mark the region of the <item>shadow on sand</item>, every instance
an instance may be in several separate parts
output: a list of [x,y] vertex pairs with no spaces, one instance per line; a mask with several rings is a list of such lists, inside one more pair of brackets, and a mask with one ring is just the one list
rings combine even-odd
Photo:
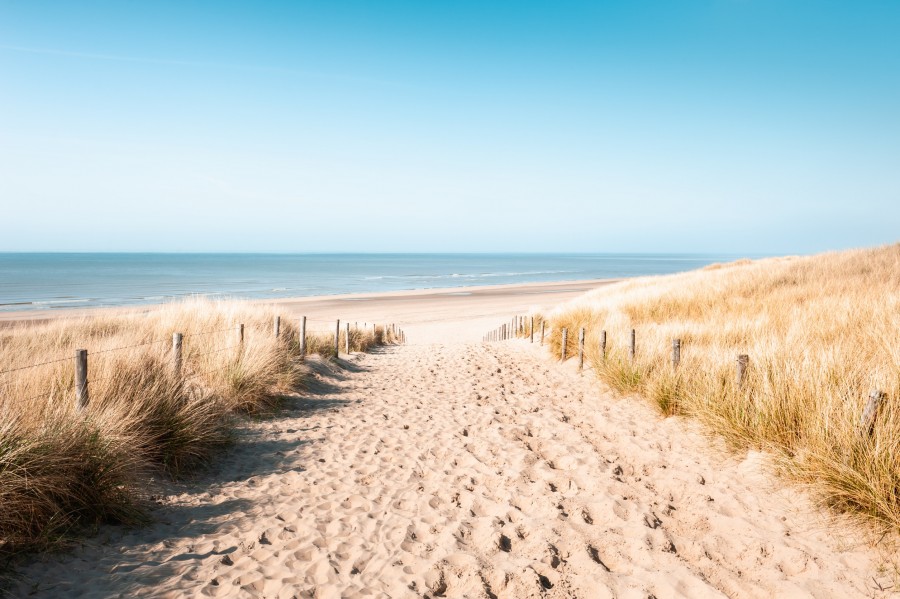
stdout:
[[[62,562],[67,569],[99,558],[108,573],[102,586],[116,596],[143,596],[156,586],[179,576],[186,562],[208,559],[231,559],[226,557],[237,550],[238,546],[220,547],[215,550],[194,551],[192,540],[215,533],[246,513],[259,508],[253,501],[232,497],[215,503],[214,497],[230,494],[228,488],[236,484],[254,484],[253,479],[304,470],[300,451],[316,442],[318,427],[305,428],[297,421],[324,410],[338,410],[354,402],[339,397],[343,391],[339,384],[351,375],[369,370],[349,360],[325,361],[312,358],[306,362],[311,374],[301,391],[284,396],[281,409],[256,421],[247,420],[239,424],[235,433],[235,443],[223,451],[222,459],[189,479],[161,482],[154,492],[169,498],[149,510],[152,523],[140,529],[111,526],[102,527],[95,537],[84,540],[77,549],[56,554],[30,556],[23,561],[12,585],[12,591],[27,589],[30,595],[54,596],[65,586],[66,594],[79,592],[65,584],[36,587],[29,580],[29,570],[37,574],[43,569],[43,563]],[[184,552],[173,556],[171,547],[186,547]]]

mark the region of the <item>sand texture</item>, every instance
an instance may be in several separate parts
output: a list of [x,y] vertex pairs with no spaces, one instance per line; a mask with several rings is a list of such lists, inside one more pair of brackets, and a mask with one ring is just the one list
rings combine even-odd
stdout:
[[839,525],[830,527],[805,499],[762,472],[760,455],[726,457],[681,418],[660,419],[643,401],[615,397],[570,362],[560,366],[527,340],[492,344],[462,343],[408,345],[348,358],[340,370],[313,360],[314,379],[307,391],[291,399],[283,415],[241,426],[236,443],[209,472],[194,481],[166,486],[149,528],[130,531],[109,527],[71,552],[34,560],[19,570],[18,594],[45,597],[528,597],[873,597],[892,580],[878,570],[879,556]]

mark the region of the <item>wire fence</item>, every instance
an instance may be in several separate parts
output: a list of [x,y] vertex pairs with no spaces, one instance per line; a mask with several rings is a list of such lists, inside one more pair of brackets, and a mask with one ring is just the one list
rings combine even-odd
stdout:
[[[533,343],[539,334],[539,343],[543,346],[545,337],[549,330],[544,319],[539,319],[540,330],[536,332],[536,325],[534,316],[517,316],[484,334],[482,341],[486,343],[527,337]],[[879,389],[873,389],[869,394],[858,423],[859,433],[868,436],[873,433],[876,420],[887,397],[886,393]],[[585,343],[587,328],[582,326],[577,332],[578,336],[574,355],[569,353],[571,344],[568,329],[562,326],[559,331],[560,339],[559,358],[561,363],[577,356],[579,371],[584,368],[586,347]],[[750,368],[750,355],[737,353],[734,365],[733,383],[737,389],[745,388]],[[671,356],[668,360],[674,373],[680,369],[682,354],[682,338],[671,338]],[[598,336],[597,357],[604,363],[608,357],[608,337],[606,329],[601,329]],[[630,362],[634,366],[637,356],[637,330],[632,328],[628,337],[627,355]]]
[[[351,351],[351,340],[347,333],[372,333],[375,343],[396,342],[405,342],[405,333],[395,324],[382,324],[354,321],[350,324],[336,319],[332,320],[301,318],[299,326],[292,333],[288,327],[281,328],[281,316],[275,318],[272,326],[257,322],[250,325],[239,323],[229,327],[186,333],[173,333],[172,338],[154,339],[117,347],[92,350],[77,349],[74,357],[61,357],[36,363],[12,367],[0,371],[0,376],[7,380],[0,380],[0,398],[7,398],[22,402],[32,401],[74,391],[77,407],[82,408],[87,406],[89,386],[117,378],[120,374],[114,371],[100,377],[88,376],[88,356],[106,355],[171,343],[170,356],[172,370],[184,381],[192,380],[224,370],[235,365],[231,362],[219,367],[183,375],[183,366],[192,367],[195,360],[234,350],[238,360],[242,351],[249,347],[244,335],[250,331],[260,331],[286,342],[294,342],[288,351],[298,352],[301,358],[305,356],[310,336],[333,335],[331,346],[335,357],[340,356],[342,346],[345,354]],[[16,389],[25,394],[33,383],[10,375],[46,366],[67,363],[73,364],[74,370],[67,369],[56,375],[72,381],[63,386],[55,386],[41,394],[11,397]],[[231,333],[237,336],[238,342],[198,353],[184,350],[184,340],[200,338],[222,333]],[[193,363],[184,366],[185,358]]]

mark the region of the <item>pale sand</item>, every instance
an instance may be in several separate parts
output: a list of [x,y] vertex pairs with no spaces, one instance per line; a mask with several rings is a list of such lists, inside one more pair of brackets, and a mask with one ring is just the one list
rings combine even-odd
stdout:
[[[638,398],[616,398],[571,362],[559,366],[536,344],[520,341],[486,344],[469,342],[529,304],[551,304],[561,297],[505,299],[495,304],[490,295],[431,298],[435,312],[416,302],[398,302],[376,319],[401,322],[415,343],[351,357],[338,370],[311,359],[314,376],[309,390],[295,397],[284,414],[270,420],[243,424],[235,443],[210,472],[191,483],[165,486],[155,525],[139,530],[106,529],[70,553],[36,559],[20,569],[21,583],[13,592],[41,597],[79,596],[446,597],[873,597],[894,582],[880,555],[840,522],[831,525],[803,496],[763,473],[759,454],[728,457],[682,418],[662,419]],[[303,300],[297,312],[310,313],[311,300]],[[375,313],[355,312],[361,322]]]
[[[534,309],[546,309],[575,298],[592,289],[615,282],[615,280],[579,280],[573,281],[451,288],[288,298],[272,300],[247,300],[250,304],[275,305],[297,317],[307,316],[309,330],[333,332],[336,318],[356,324],[397,324],[409,333],[410,343],[428,343],[444,340],[457,342],[480,340],[483,332],[512,316]],[[160,305],[151,305],[95,308],[80,308],[0,312],[0,326],[42,322],[54,319],[150,312]]]

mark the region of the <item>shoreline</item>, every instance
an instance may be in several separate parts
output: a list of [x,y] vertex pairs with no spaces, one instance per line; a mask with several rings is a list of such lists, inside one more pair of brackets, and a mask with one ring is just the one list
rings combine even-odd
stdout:
[[[264,299],[238,298],[224,300],[263,306],[279,306],[297,317],[329,319],[340,317],[352,321],[380,322],[386,318],[404,326],[447,323],[475,318],[486,319],[485,326],[493,329],[494,320],[502,315],[525,312],[538,307],[543,308],[558,304],[596,288],[623,280],[624,279],[597,279],[437,288]],[[54,320],[148,313],[179,301],[139,305],[9,311],[0,313],[0,328],[29,324],[40,324]],[[423,338],[432,338],[430,333]]]

